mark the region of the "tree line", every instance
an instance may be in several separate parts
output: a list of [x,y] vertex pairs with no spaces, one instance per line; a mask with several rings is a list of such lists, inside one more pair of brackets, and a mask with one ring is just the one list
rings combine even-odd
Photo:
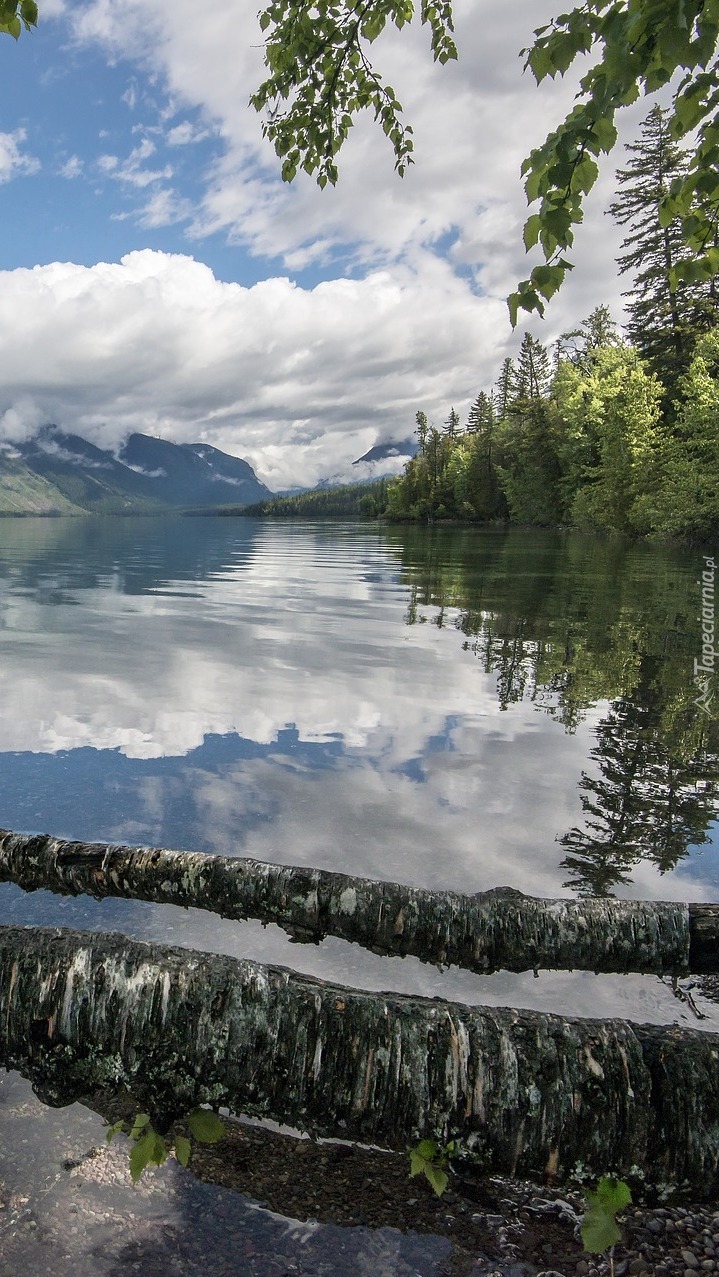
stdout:
[[373,481],[312,490],[282,497],[269,498],[257,504],[225,511],[222,513],[240,513],[246,516],[268,516],[282,518],[314,518],[367,516],[374,517],[385,507],[387,500],[387,480],[381,479]]
[[394,520],[455,519],[484,522],[503,521],[542,526],[564,525],[611,532],[708,538],[719,533],[719,370],[719,277],[694,274],[680,219],[667,220],[662,211],[666,191],[687,170],[688,154],[671,138],[666,111],[656,106],[645,120],[638,141],[628,146],[629,160],[617,173],[618,195],[608,211],[627,231],[618,261],[619,273],[632,272],[632,283],[627,292],[626,337],[622,337],[606,306],[598,306],[575,331],[562,334],[551,351],[527,331],[516,360],[505,358],[493,387],[479,391],[463,424],[453,408],[440,429],[420,410],[415,417],[420,448],[400,479],[389,485],[386,515]]

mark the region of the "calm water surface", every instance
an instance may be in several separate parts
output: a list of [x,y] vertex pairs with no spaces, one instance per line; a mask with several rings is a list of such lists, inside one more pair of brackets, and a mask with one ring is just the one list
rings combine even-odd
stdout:
[[[190,519],[0,520],[0,825],[69,837],[150,844],[296,863],[468,892],[506,884],[536,895],[598,894],[702,901],[719,899],[719,861],[716,836],[718,724],[694,703],[693,660],[700,655],[701,551],[679,552],[559,534]],[[279,963],[341,982],[496,1004],[697,1024],[691,1012],[658,979],[573,973],[488,977],[426,968],[414,960],[382,959],[331,939],[318,947],[291,945],[277,929],[222,921],[209,914],[123,901],[69,900],[0,886],[0,921],[120,930],[134,936]],[[719,1029],[719,1008],[697,993],[707,1028]]]

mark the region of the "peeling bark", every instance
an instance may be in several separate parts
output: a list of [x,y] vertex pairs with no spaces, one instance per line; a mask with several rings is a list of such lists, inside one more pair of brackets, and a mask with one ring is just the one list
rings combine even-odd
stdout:
[[559,969],[682,975],[719,972],[719,907],[609,899],[537,899],[506,887],[466,896],[452,891],[433,891],[305,867],[275,865],[253,860],[150,848],[63,841],[47,835],[30,836],[0,830],[0,880],[11,880],[30,892],[41,887],[61,894],[126,897],[210,910],[230,919],[254,918],[280,926],[295,940],[318,942],[329,933],[384,955],[413,955],[434,965],[456,965],[484,974],[499,970]]
[[475,1138],[491,1170],[518,1175],[563,1177],[579,1159],[598,1173],[641,1166],[652,1181],[686,1181],[696,1193],[711,1194],[719,1188],[719,1036],[671,1027],[634,1026],[618,1020],[579,1020],[521,1010],[475,1008],[416,997],[353,990],[248,961],[132,941],[120,936],[47,929],[0,927],[0,1063],[29,1077],[42,1100],[60,1106],[100,1088],[128,1087],[160,1128],[205,1101],[235,1112],[267,1117],[316,1133],[400,1150],[424,1136]]

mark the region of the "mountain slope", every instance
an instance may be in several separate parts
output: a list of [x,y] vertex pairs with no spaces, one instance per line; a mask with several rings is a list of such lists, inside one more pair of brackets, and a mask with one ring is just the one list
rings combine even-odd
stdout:
[[[208,508],[230,504],[240,506],[272,496],[268,488],[260,482],[249,464],[205,444],[178,444],[137,433],[130,436],[117,455],[102,449],[78,436],[47,425],[31,440],[14,446],[16,465],[38,485],[36,497],[27,489],[26,501],[39,500],[44,492],[47,508],[66,513],[153,513],[171,509]],[[29,512],[19,491],[13,498],[9,469],[0,472],[0,512],[11,499],[17,503],[17,512]]]
[[76,514],[84,512],[63,494],[55,485],[30,469],[16,452],[3,449],[0,453],[0,514]]
[[211,446],[197,443],[176,445],[165,440],[136,433],[130,436],[119,453],[119,459],[141,477],[151,479],[150,490],[156,499],[168,505],[197,507],[227,504],[246,504],[259,501],[271,495],[266,486],[259,481],[248,463],[230,456]]

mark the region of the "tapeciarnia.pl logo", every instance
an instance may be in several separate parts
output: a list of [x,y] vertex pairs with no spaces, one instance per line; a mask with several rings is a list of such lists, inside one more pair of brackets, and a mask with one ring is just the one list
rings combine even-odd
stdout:
[[711,680],[715,672],[715,662],[718,655],[715,646],[715,611],[714,602],[715,590],[714,586],[716,566],[713,557],[704,556],[704,570],[697,584],[701,586],[701,613],[699,618],[701,622],[702,650],[701,659],[694,659],[694,684],[699,693],[694,703],[708,714],[712,715],[711,705],[713,698],[711,690]]

